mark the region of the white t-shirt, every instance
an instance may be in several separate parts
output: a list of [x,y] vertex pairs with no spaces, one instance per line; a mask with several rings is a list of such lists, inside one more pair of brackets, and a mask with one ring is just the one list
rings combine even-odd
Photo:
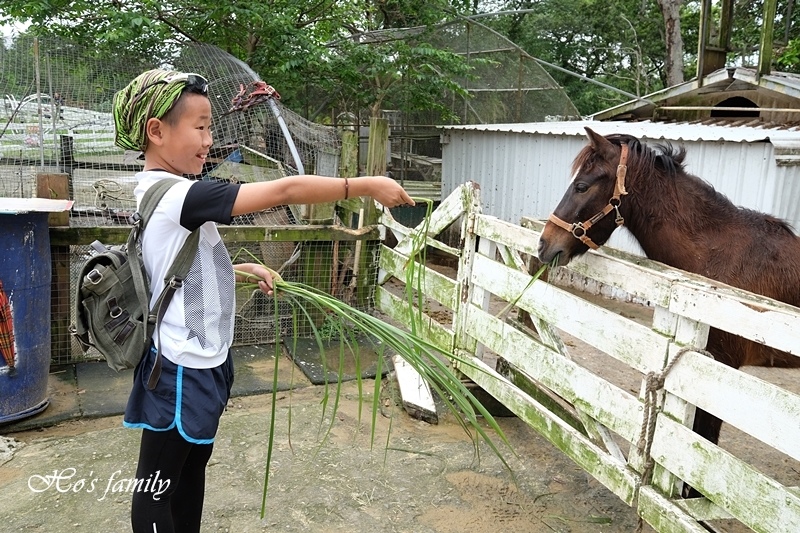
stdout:
[[[149,276],[152,295],[150,304],[152,308],[164,286],[166,273],[191,231],[199,227],[200,235],[198,252],[182,285],[176,292],[160,326],[161,351],[164,356],[174,363],[192,368],[213,368],[225,362],[233,338],[235,303],[235,278],[229,254],[220,236],[215,223],[230,224],[232,207],[239,189],[239,185],[217,182],[188,180],[165,171],[153,170],[136,174],[138,184],[134,191],[138,205],[147,189],[162,178],[179,178],[184,182],[176,184],[168,190],[157,206],[143,233],[141,245],[144,265]],[[158,331],[153,338],[158,343]]]

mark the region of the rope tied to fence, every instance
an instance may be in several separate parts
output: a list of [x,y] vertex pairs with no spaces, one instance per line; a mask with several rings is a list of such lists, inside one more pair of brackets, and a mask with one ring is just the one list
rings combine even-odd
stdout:
[[103,208],[107,207],[104,201],[108,199],[113,200],[121,200],[126,199],[126,195],[123,190],[122,186],[116,181],[109,179],[101,179],[96,181],[92,185],[92,187],[95,191],[95,199],[94,203],[96,208]]
[[[645,377],[644,406],[644,414],[639,437],[636,446],[640,454],[644,457],[645,461],[640,478],[635,488],[633,503],[635,509],[638,505],[638,499],[641,488],[645,486],[650,485],[655,462],[651,454],[651,450],[656,424],[657,415],[660,410],[658,403],[659,393],[664,389],[666,377],[686,352],[693,351],[714,359],[714,355],[705,350],[692,347],[685,347],[676,354],[660,372],[652,371],[647,373]],[[643,525],[643,518],[639,514],[635,533],[641,533]]]

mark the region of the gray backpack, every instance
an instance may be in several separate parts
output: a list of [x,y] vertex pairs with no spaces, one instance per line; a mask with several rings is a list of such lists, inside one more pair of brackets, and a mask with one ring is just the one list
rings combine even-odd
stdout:
[[[164,289],[151,310],[149,304],[151,294],[149,281],[141,257],[138,241],[158,203],[169,188],[181,180],[175,179],[164,179],[157,182],[146,191],[138,211],[132,217],[133,226],[126,244],[108,247],[97,241],[91,244],[97,253],[85,261],[81,269],[75,300],[75,323],[71,329],[85,354],[91,346],[96,348],[105,358],[109,366],[117,371],[135,367],[150,347],[153,332],[157,330],[175,291],[181,286],[198,251],[199,229],[190,234],[167,272]],[[148,389],[155,388],[161,373],[160,341],[155,363],[148,380]]]

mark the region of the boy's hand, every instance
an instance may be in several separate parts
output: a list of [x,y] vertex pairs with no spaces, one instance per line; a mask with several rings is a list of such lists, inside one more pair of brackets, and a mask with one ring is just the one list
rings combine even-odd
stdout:
[[274,286],[276,281],[282,281],[282,277],[275,271],[265,266],[255,263],[247,263],[234,266],[234,268],[240,281],[247,283],[257,283],[261,291],[266,294],[271,296],[274,292]]
[[369,196],[388,208],[405,205],[413,206],[415,203],[401,186],[392,179],[384,176],[371,176],[369,185],[370,187]]

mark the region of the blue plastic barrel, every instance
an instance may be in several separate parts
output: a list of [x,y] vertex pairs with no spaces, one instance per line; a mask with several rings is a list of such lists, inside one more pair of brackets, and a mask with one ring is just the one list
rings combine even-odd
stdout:
[[[30,212],[22,214],[0,214],[0,280],[5,298],[0,293],[0,320],[0,346],[4,351],[0,355],[0,424],[31,416],[44,410],[48,406],[47,390],[51,348],[50,313],[51,272],[48,221],[48,212]],[[6,360],[13,356],[13,365]],[[9,327],[13,327],[12,333],[7,332]],[[8,341],[13,334],[13,342]],[[10,310],[11,320],[7,315]]]

